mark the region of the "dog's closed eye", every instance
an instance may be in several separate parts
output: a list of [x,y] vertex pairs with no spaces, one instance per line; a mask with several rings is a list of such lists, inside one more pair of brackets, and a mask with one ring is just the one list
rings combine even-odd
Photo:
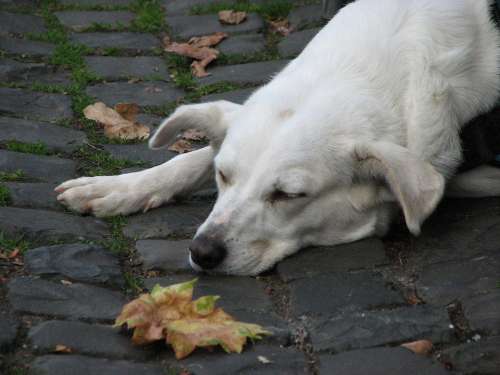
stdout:
[[284,201],[296,199],[301,198],[307,197],[306,193],[288,193],[284,191],[279,189],[275,189],[270,195],[268,200],[272,203],[279,201]]

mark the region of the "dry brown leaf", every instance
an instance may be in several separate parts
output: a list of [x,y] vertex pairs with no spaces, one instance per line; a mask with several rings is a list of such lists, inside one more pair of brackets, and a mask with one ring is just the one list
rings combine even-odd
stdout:
[[9,259],[13,259],[19,256],[20,250],[19,248],[15,248],[8,256]]
[[115,105],[114,109],[125,119],[131,122],[135,122],[136,117],[139,113],[140,112],[140,108],[137,104],[133,103],[119,103]]
[[59,353],[71,353],[73,352],[72,349],[64,345],[58,344],[54,347],[56,348],[52,351]]
[[168,150],[176,152],[180,154],[190,152],[194,150],[192,143],[186,140],[181,138],[171,145],[168,149]]
[[231,10],[224,10],[218,12],[219,21],[224,24],[236,25],[241,23],[247,18],[247,14],[246,12],[242,12]]
[[212,47],[218,44],[229,35],[223,32],[217,32],[215,33],[210,35],[198,37],[192,37],[188,42],[188,44],[192,45],[192,46],[201,48],[204,47]]
[[218,296],[204,296],[192,301],[194,285],[197,280],[195,279],[190,281],[165,287],[156,285],[149,294],[143,294],[138,298],[125,305],[121,313],[116,319],[115,326],[127,325],[129,329],[134,329],[132,341],[137,344],[146,344],[157,340],[164,339],[173,347],[177,359],[181,359],[192,353],[196,347],[211,347],[219,345],[227,352],[241,352],[248,338],[253,339],[259,339],[264,335],[271,334],[258,325],[235,321],[231,316],[215,306]]
[[206,141],[207,137],[206,133],[200,130],[196,129],[188,129],[183,133],[182,138],[187,140],[200,142],[201,141]]
[[406,299],[409,304],[414,305],[422,304],[424,302],[417,296],[415,291],[411,291],[406,295]]
[[401,346],[406,348],[412,351],[417,354],[424,355],[428,355],[431,351],[433,347],[433,345],[431,341],[427,340],[419,340],[413,342],[402,344]]
[[[104,129],[104,133],[108,138],[113,139],[131,140],[138,139],[145,139],[149,137],[150,129],[144,125],[125,119],[114,109],[107,107],[103,102],[98,102],[94,104],[86,107],[83,112],[86,118],[96,121],[103,125]],[[119,104],[121,110],[125,112],[129,117],[133,113],[135,105]]]
[[293,31],[293,27],[291,26],[290,25],[288,20],[286,19],[282,19],[280,20],[272,21],[268,21],[271,27],[271,31],[275,33],[279,34],[283,36],[287,36]]

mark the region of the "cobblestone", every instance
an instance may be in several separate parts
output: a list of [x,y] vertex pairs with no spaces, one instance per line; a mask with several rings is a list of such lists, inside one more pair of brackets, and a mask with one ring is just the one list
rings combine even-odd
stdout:
[[141,161],[153,166],[160,165],[178,155],[176,153],[166,150],[151,150],[145,142],[140,144],[126,145],[103,145],[104,150],[110,153],[114,157],[118,159],[133,161]]
[[183,92],[165,83],[155,82],[139,83],[115,82],[113,83],[106,83],[89,86],[86,91],[88,95],[94,97],[108,105],[113,106],[118,103],[122,102],[135,103],[141,106],[160,106],[176,100],[183,96]]
[[54,50],[55,46],[53,44],[49,43],[16,38],[5,36],[0,36],[0,49],[10,54],[17,54],[29,56],[48,56],[52,54]]
[[201,99],[202,102],[208,102],[222,100],[227,100],[239,104],[243,104],[250,96],[255,90],[255,88],[249,88],[247,89],[243,89],[225,92],[224,93],[212,94],[204,96]]
[[8,299],[14,310],[18,312],[37,314],[49,315],[74,319],[88,319],[105,320],[110,321],[115,319],[120,312],[122,307],[125,303],[124,297],[118,292],[98,287],[82,284],[75,283],[68,285],[43,280],[29,277],[19,277],[12,280],[8,283]]
[[51,94],[39,92],[31,92],[26,90],[0,87],[0,112],[4,115],[17,115],[21,114],[24,117],[50,121],[57,121],[73,117],[70,98],[61,94]]
[[134,78],[144,78],[167,81],[170,80],[169,74],[166,68],[164,60],[158,57],[106,57],[90,56],[85,58],[86,63],[89,69],[101,78],[108,80],[114,80]]
[[26,237],[38,240],[42,239],[55,241],[58,240],[75,240],[90,239],[101,240],[107,233],[107,226],[101,221],[97,219],[81,217],[52,211],[21,208],[5,207],[0,207],[0,227],[5,232],[12,234],[22,234]]
[[188,261],[188,247],[191,240],[168,241],[170,240],[141,240],[136,242],[135,248],[136,248],[143,266],[145,270],[181,271],[190,271],[191,268]]
[[40,121],[32,121],[18,118],[8,117],[0,117],[0,142],[5,142],[11,140],[15,140],[19,142],[30,143],[36,143],[40,142],[46,146],[48,150],[53,151],[72,152],[87,142],[87,138],[84,132],[79,131],[63,127]]
[[54,13],[61,24],[76,31],[82,31],[96,24],[105,24],[113,27],[122,26],[126,27],[129,26],[135,17],[133,13],[125,11],[65,11],[63,12],[58,12]]
[[224,32],[228,34],[232,34],[253,33],[262,31],[264,24],[263,19],[255,13],[248,13],[246,21],[245,21],[237,25],[225,25],[220,23],[216,14],[193,16],[166,16],[166,23],[170,26],[174,38],[181,40],[186,40],[194,36],[201,36],[211,34],[217,32]]
[[77,243],[36,248],[28,251],[24,257],[26,269],[32,274],[42,276],[53,276],[81,282],[102,284],[118,286],[123,286],[124,282],[117,257],[111,254],[103,248],[91,245]]
[[72,5],[93,6],[97,6],[95,5],[104,6],[102,5],[111,6],[127,6],[131,4],[135,0],[59,0],[60,3],[66,5]]
[[207,77],[196,79],[202,85],[213,84],[219,82],[228,82],[238,84],[249,84],[256,85],[264,83],[270,80],[271,77],[285,67],[289,60],[280,60],[276,61],[260,62],[225,66],[218,66],[207,70],[211,74]]
[[10,59],[2,59],[0,62],[0,80],[26,84],[30,84],[34,82],[52,85],[59,85],[66,86],[71,83],[70,74],[67,72],[61,70],[57,70],[43,63],[23,63]]
[[13,173],[14,172],[20,171],[24,172],[25,176],[47,182],[56,182],[69,179],[75,177],[76,173],[76,165],[74,161],[53,156],[47,156],[0,150],[0,170]]
[[58,183],[49,183],[7,182],[2,184],[9,190],[11,205],[16,207],[27,208],[46,209],[50,210],[63,211],[64,207],[56,199],[57,193],[54,192],[54,189]]
[[221,53],[230,55],[233,54],[252,54],[264,51],[266,47],[266,42],[264,36],[261,34],[251,34],[247,35],[239,35],[231,36],[220,43],[217,48]]
[[299,30],[307,28],[321,25],[326,22],[323,17],[323,13],[321,9],[321,5],[314,4],[309,6],[299,7],[291,11],[288,17],[289,22],[291,27],[292,27],[296,30]]
[[278,50],[281,56],[285,58],[290,58],[299,55],[306,46],[320,30],[320,28],[312,28],[314,29],[309,29],[292,33],[281,41],[278,45]]
[[47,31],[44,25],[43,19],[41,17],[24,14],[7,12],[0,11],[0,35],[4,34],[13,33],[19,34],[32,33],[42,33]]
[[19,327],[19,322],[9,313],[0,313],[0,353],[10,351],[12,350],[17,336],[17,332]]
[[70,39],[74,42],[84,45],[90,48],[115,48],[126,51],[133,52],[150,51],[154,48],[160,47],[160,43],[158,39],[151,34],[127,32],[115,32],[111,33],[101,32],[96,32],[92,33],[75,33],[70,35]]

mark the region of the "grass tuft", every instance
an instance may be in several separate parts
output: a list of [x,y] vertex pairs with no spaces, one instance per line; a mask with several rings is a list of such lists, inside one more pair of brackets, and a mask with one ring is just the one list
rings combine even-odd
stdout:
[[159,0],[136,0],[130,7],[131,10],[136,13],[136,17],[132,23],[132,30],[135,31],[157,33],[165,30],[164,12]]
[[235,1],[217,1],[210,4],[202,5],[196,5],[191,8],[190,13],[194,15],[217,13],[222,10],[231,10],[257,13],[267,19],[271,19],[286,18],[294,6],[290,0],[270,0],[256,5],[248,0],[237,0]]
[[27,180],[27,177],[23,170],[17,170],[13,172],[6,172],[0,171],[0,182],[18,182]]
[[3,231],[0,230],[0,251],[5,252],[5,251],[10,252],[18,248],[21,254],[23,254],[32,246],[30,242],[25,239],[22,235],[17,235],[15,236],[9,235]]
[[0,206],[6,206],[10,204],[11,202],[11,197],[9,189],[7,187],[0,183]]
[[49,155],[50,153],[46,145],[41,142],[33,143],[25,143],[14,140],[10,140],[5,143],[5,149],[12,151],[40,155]]
[[80,172],[85,175],[90,176],[115,175],[120,173],[121,169],[132,167],[143,166],[143,162],[133,162],[126,160],[113,158],[109,153],[95,147],[83,146],[73,154],[80,161],[79,166]]

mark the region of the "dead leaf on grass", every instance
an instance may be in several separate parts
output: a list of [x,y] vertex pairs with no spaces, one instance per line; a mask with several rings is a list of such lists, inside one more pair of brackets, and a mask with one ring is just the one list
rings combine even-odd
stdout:
[[72,349],[64,345],[59,344],[58,343],[53,351],[53,352],[60,353],[71,353],[73,352]]
[[247,16],[246,12],[230,10],[223,10],[218,12],[219,21],[224,24],[235,25],[239,24],[246,20]]
[[156,285],[149,294],[143,294],[138,298],[125,305],[121,313],[116,319],[115,326],[127,325],[129,329],[135,329],[131,340],[137,344],[145,344],[162,339],[173,347],[177,359],[184,358],[193,352],[197,346],[210,348],[219,345],[227,352],[241,352],[248,338],[253,339],[261,339],[263,335],[271,334],[258,325],[238,322],[220,308],[214,306],[219,296],[204,296],[192,301],[194,285],[197,280],[195,279],[190,281],[165,287]]
[[427,340],[419,340],[413,342],[402,344],[401,346],[406,348],[412,351],[417,354],[424,355],[428,355],[431,351],[433,347],[433,345],[431,341]]
[[208,140],[206,134],[200,130],[194,129],[188,129],[182,134],[181,138],[171,145],[168,149],[175,152],[182,153],[186,153],[195,150],[194,146],[191,142],[197,142],[204,141]]
[[287,36],[293,31],[293,27],[291,26],[290,25],[288,20],[286,19],[280,19],[282,20],[270,21],[269,22],[270,26],[273,33],[275,33],[279,34],[283,36]]
[[136,116],[140,108],[135,104],[131,104],[121,103],[116,105],[114,109],[107,107],[103,102],[98,102],[94,104],[87,106],[83,112],[86,118],[96,121],[104,126],[104,133],[108,138],[113,139],[131,140],[148,138],[151,130],[146,126],[135,122],[135,114]]
[[194,150],[192,143],[184,139],[179,139],[168,148],[168,150],[181,154],[190,152]]

